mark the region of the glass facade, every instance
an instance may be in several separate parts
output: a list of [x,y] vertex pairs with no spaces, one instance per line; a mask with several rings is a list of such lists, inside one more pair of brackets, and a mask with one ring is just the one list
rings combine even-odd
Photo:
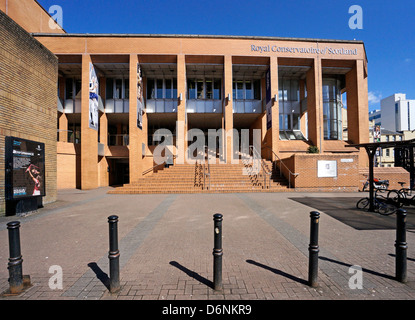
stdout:
[[340,80],[333,78],[323,78],[323,111],[324,133],[324,140],[342,140],[342,114],[341,89]]
[[304,140],[305,138],[301,130],[301,108],[299,86],[299,79],[279,78],[279,118],[280,140]]
[[147,112],[176,112],[177,110],[177,78],[162,78],[156,79],[150,78],[147,79],[146,104],[146,108]]

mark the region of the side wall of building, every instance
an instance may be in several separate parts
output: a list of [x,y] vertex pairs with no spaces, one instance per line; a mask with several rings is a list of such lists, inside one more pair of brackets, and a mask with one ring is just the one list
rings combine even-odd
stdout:
[[5,215],[5,136],[13,136],[45,143],[46,196],[43,200],[44,203],[55,201],[57,196],[56,181],[57,105],[57,84],[58,64],[56,56],[48,50],[2,11],[0,11],[0,61],[2,61],[2,69],[0,75],[0,215]]

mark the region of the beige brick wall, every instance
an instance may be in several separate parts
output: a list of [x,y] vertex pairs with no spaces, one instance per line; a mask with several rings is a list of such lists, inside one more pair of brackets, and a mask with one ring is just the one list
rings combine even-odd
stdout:
[[[359,163],[359,156],[350,154],[296,154],[287,159],[283,159],[285,164],[293,173],[299,174],[296,178],[291,177],[291,183],[297,190],[306,191],[358,191],[358,187],[360,182]],[[337,167],[337,177],[318,177],[318,161],[321,160],[336,161]],[[286,169],[282,168],[283,173],[288,179],[288,174]]]
[[0,59],[1,63],[0,82],[0,215],[5,215],[5,136],[13,136],[45,143],[46,196],[43,200],[43,204],[56,200],[56,150],[57,128],[57,74],[58,68],[56,55],[54,55],[22,28],[0,10]]

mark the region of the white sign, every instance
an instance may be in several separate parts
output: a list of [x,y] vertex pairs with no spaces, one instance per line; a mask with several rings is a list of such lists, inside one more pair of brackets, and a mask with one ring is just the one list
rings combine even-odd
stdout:
[[317,173],[318,177],[337,177],[337,163],[335,160],[333,161],[319,160],[318,163],[318,168],[317,166],[318,171]]
[[345,162],[350,163],[351,163],[355,161],[351,158],[347,158],[345,159],[341,159],[340,161],[344,163],[347,163]]

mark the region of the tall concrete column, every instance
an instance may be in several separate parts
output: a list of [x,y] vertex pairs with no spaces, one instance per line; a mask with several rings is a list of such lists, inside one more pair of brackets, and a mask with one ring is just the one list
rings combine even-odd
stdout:
[[[233,85],[232,62],[232,56],[224,56],[224,99],[223,118],[225,134],[224,138],[225,154],[226,163],[231,163],[233,155],[233,135],[232,131],[233,127]],[[227,98],[230,97],[230,99]]]
[[320,153],[324,152],[324,148],[323,144],[324,136],[323,110],[322,91],[322,79],[321,60],[318,58],[314,58],[311,69],[307,72],[306,76],[307,88],[307,100],[308,122],[308,138],[311,143],[319,148]]
[[85,190],[90,189],[98,188],[98,131],[89,127],[89,78],[91,58],[89,54],[82,54],[82,70],[81,117],[81,189]]
[[[369,131],[368,108],[368,90],[367,77],[364,70],[364,60],[357,60],[353,68],[346,75],[347,108],[348,132],[348,139],[351,143],[356,144],[365,143],[369,142]],[[361,150],[359,156],[359,163],[360,167],[366,167],[368,164],[368,158],[364,148],[360,148]]]
[[187,125],[186,106],[186,66],[185,55],[179,54],[177,57],[177,88],[178,100],[176,130],[176,145],[177,149],[176,154],[176,163],[186,163],[187,141],[187,131],[188,123]]

